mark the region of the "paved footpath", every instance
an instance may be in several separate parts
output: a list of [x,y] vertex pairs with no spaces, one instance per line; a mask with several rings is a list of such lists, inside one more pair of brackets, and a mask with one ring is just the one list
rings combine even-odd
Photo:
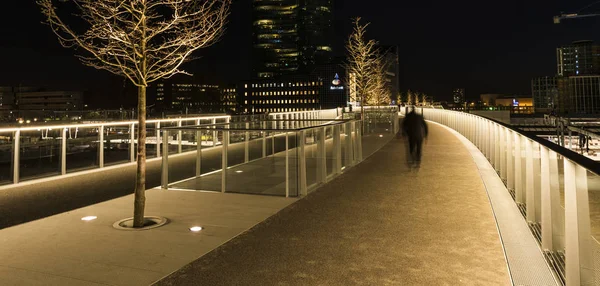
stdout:
[[484,186],[472,157],[462,143],[448,131],[430,123],[430,137],[424,148],[423,163],[419,171],[409,170],[405,163],[404,140],[394,140],[356,167],[252,229],[160,281],[156,285],[510,285],[509,275],[495,222]]

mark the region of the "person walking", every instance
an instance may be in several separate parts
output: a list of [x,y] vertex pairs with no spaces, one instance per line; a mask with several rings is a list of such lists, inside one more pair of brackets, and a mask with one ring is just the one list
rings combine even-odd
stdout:
[[426,123],[422,115],[417,114],[413,107],[410,112],[406,115],[402,123],[402,130],[403,134],[408,138],[407,155],[407,161],[410,167],[420,167],[422,152],[422,147],[423,141],[428,135],[428,128]]

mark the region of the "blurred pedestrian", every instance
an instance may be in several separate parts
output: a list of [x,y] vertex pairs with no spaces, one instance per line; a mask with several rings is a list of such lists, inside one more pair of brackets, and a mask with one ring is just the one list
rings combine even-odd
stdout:
[[428,135],[428,128],[426,123],[422,115],[417,114],[413,108],[411,108],[410,112],[406,115],[402,123],[402,129],[403,135],[408,138],[407,153],[407,161],[410,167],[420,167],[421,160],[422,154],[422,147],[423,141]]

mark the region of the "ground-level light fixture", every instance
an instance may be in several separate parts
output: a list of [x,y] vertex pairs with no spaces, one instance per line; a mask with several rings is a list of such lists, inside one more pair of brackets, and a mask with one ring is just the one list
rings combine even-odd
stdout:
[[381,138],[383,138],[383,135],[381,134],[378,136]]
[[188,229],[193,232],[198,232],[202,230],[204,228],[200,226],[194,226]]
[[243,173],[243,171],[241,170],[238,170],[234,172],[238,173]]
[[97,219],[97,216],[87,216],[82,218],[81,219],[81,220],[86,221],[91,221]]

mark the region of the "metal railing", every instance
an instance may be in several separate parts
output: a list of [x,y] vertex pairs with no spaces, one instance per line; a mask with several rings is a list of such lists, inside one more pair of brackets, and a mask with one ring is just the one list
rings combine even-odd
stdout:
[[[56,177],[84,170],[99,169],[110,166],[135,162],[136,158],[137,132],[136,127],[138,121],[124,121],[120,122],[101,122],[103,123],[32,126],[20,128],[0,128],[0,183],[3,187],[16,185],[22,182],[41,178]],[[179,153],[186,142],[180,137],[164,140],[157,130],[165,126],[177,126],[196,125],[206,123],[218,123],[230,120],[230,116],[208,116],[202,117],[148,120],[146,124],[148,134],[147,143],[147,158],[157,158],[161,156],[160,144],[165,144],[175,147]],[[215,139],[211,144],[219,144]]]
[[[600,207],[595,189],[589,188],[588,180],[600,174],[600,169],[597,163],[576,153],[541,138],[516,130],[505,124],[471,114],[446,110],[426,109],[417,109],[427,119],[447,126],[457,131],[477,146],[493,166],[507,187],[538,240],[549,262],[554,263],[560,279],[567,285],[598,285],[600,264],[600,246],[592,234],[592,223],[596,228],[600,222],[597,217]],[[590,207],[595,215],[590,218]]]
[[[222,139],[223,144],[215,148],[202,148],[200,143],[195,150],[195,164],[188,163],[195,171],[195,176],[176,182],[170,181],[170,161],[168,156],[162,156],[161,189],[263,194],[293,197],[306,195],[309,191],[329,181],[343,171],[363,161],[363,136],[361,120],[337,120],[339,109],[328,110],[269,114],[272,119],[245,122],[162,128],[166,138],[173,134],[203,138],[203,134],[216,133],[214,136]],[[397,112],[388,112],[389,117],[383,117],[385,127],[370,135],[367,144],[382,146],[398,131]],[[368,152],[377,149],[365,147]]]

